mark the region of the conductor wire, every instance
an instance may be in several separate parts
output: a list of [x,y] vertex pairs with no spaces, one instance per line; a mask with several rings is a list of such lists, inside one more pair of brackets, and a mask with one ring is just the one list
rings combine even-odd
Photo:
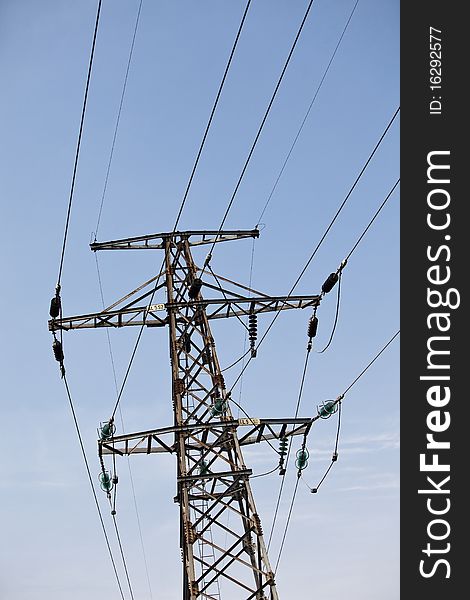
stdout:
[[86,455],[80,430],[71,394],[66,375],[64,370],[62,378],[64,382],[69,403],[82,455],[93,496],[103,533],[115,576],[122,600],[124,600],[124,596],[119,576],[117,570],[111,547],[105,526],[101,510],[98,501],[89,466],[88,460]]
[[91,53],[90,56],[87,77],[79,130],[74,163],[71,185],[68,204],[66,220],[62,246],[57,285],[60,288],[66,245],[68,234],[70,219],[72,205],[74,193],[77,169],[78,165],[81,143],[85,116],[87,104],[89,88],[93,63],[97,35],[101,10],[102,0],[99,0],[95,22]]
[[275,88],[251,147],[235,187],[224,214],[215,239],[211,246],[206,262],[203,268],[203,272],[211,258],[214,248],[234,201],[238,191],[261,134],[283,79],[308,16],[314,0],[310,0],[294,40]]
[[[398,330],[367,365],[346,389],[338,398],[336,402],[341,406],[341,401],[345,395],[369,369],[390,345],[399,334],[401,330]],[[291,501],[287,519],[276,564],[274,571],[276,573],[278,568],[285,542],[290,521],[292,514],[301,474],[298,474],[297,480]],[[335,453],[337,452],[338,442],[339,442],[340,424],[340,420],[339,418],[336,437],[335,448]],[[334,461],[332,461],[325,474],[321,480],[319,486],[323,482],[330,470]],[[318,419],[318,415],[311,420],[313,421]]]
[[[387,133],[388,132],[400,111],[400,107],[398,107],[379,139],[361,170],[335,214],[321,238],[314,249],[286,297],[284,302],[287,302],[305,273],[307,269],[330,230],[349,199],[351,195]],[[279,316],[281,311],[278,311],[275,315],[258,343],[257,348],[261,345]],[[251,362],[252,358],[250,356],[243,369],[233,384],[230,391],[235,387],[243,373]]]
[[[275,510],[267,547],[269,551],[277,519],[284,486],[287,469],[292,446],[292,439],[289,444],[288,450],[285,463],[285,473],[283,474],[278,494]],[[307,350],[302,373],[294,419],[298,417],[301,401],[305,380],[311,348],[309,343]]]
[[98,230],[100,225],[101,217],[111,168],[114,152],[116,140],[120,122],[121,115],[128,79],[132,59],[135,43],[140,17],[143,0],[140,0],[136,18],[132,40],[130,48],[126,71],[122,90],[118,112],[115,127],[111,148],[102,195],[97,221],[95,229],[94,240],[96,242]]
[[295,147],[313,106],[321,89],[346,32],[357,7],[359,0],[356,0],[351,12],[329,61],[327,66],[318,85],[308,108],[284,161],[274,184],[258,219],[258,226],[266,211],[281,178],[292,153]]

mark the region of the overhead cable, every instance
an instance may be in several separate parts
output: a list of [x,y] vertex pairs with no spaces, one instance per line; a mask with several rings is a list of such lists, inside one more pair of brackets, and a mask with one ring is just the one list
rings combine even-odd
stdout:
[[230,68],[240,36],[252,0],[248,0],[237,33],[222,79],[220,84],[204,134],[194,163],[177,216],[173,229],[175,232],[187,199],[188,195],[206,140],[222,92],[228,72]]
[[298,41],[314,1],[310,0],[288,55],[281,73],[259,127],[235,187],[224,214],[216,236],[206,259],[203,271],[209,262],[219,235],[224,225],[244,176],[255,149],[273,104]]
[[[279,509],[284,486],[286,474],[292,446],[293,440],[291,440],[288,449],[279,490],[272,524],[271,525],[270,533],[268,541],[268,549],[270,547],[274,531]],[[301,401],[305,380],[311,348],[311,344],[308,344],[307,350],[302,373],[294,419],[298,417]]]
[[[132,471],[130,458],[127,455],[127,462],[133,498],[134,506],[140,539],[140,542],[143,558],[150,598],[152,599],[153,597],[144,542],[135,488]],[[106,332],[111,365],[116,393],[118,395],[119,391],[113,351],[112,348],[109,330],[107,327]],[[95,254],[98,280],[102,305],[104,310],[105,304],[102,282],[97,255]],[[125,431],[123,417],[120,405],[119,407],[119,411],[122,430]],[[113,454],[113,461],[115,458],[115,454]]]
[[375,220],[387,202],[390,198],[400,182],[400,177],[398,179],[390,191],[377,210],[368,224],[348,254],[345,260],[349,260],[349,259],[360,243]]
[[287,518],[286,523],[283,534],[279,551],[274,570],[274,573],[276,573],[279,565],[280,560],[286,539],[290,522],[298,489],[300,478],[298,477],[296,481],[295,487],[293,493],[290,504]]
[[96,507],[109,554],[116,580],[122,600],[124,600],[124,596],[119,576],[117,570],[110,543],[106,530],[101,510],[98,501],[89,466],[88,460],[86,455],[80,430],[73,402],[66,375],[64,369],[63,374],[63,378],[70,407],[76,431],[80,446],[83,459],[87,473]]
[[398,330],[385,345],[361,372],[345,390],[342,395],[344,396],[357,382],[367,371],[381,355],[395,339],[400,333],[400,330]]
[[[173,233],[176,231],[183,209],[185,205],[194,176],[213,120],[225,82],[240,36],[252,0],[248,0],[237,33],[216,97],[212,109],[190,176],[176,219],[173,229]],[[139,330],[123,381],[118,396],[115,406],[113,410],[111,419],[114,419],[115,414],[123,393],[143,332],[145,325],[145,318]],[[153,291],[149,304],[151,305],[159,283],[159,278],[158,278]],[[160,271],[161,272],[164,264],[164,260]]]
[[[341,402],[346,394],[367,371],[382,354],[400,333],[399,329],[382,348],[361,372],[337,399],[335,402],[341,409]],[[278,568],[285,542],[292,515],[299,482],[301,477],[300,469],[299,470],[295,487],[293,493],[285,526],[282,539],[281,544],[274,571],[276,573]],[[335,449],[333,456],[337,455],[337,451],[340,429],[340,415],[339,418],[337,432],[336,436]],[[319,487],[329,472],[336,459],[333,458],[332,462],[317,487]],[[319,415],[311,420],[313,421],[317,420]]]
[[286,156],[274,184],[257,221],[257,225],[259,225],[268,207],[292,153],[316,100],[320,90],[332,64],[341,43],[358,4],[359,0],[356,0],[348,19],[344,27],[340,37],[332,54],[326,68],[318,85],[308,108]]
[[[287,302],[305,273],[307,269],[326,237],[351,195],[379,147],[400,111],[400,107],[398,107],[373,149],[364,165],[349,190],[346,196],[340,205],[324,233],[312,252],[306,263],[283,301]],[[274,316],[260,340],[257,346],[258,349],[273,326],[280,314],[280,310]],[[230,391],[235,387],[243,373],[251,362],[252,358],[249,358],[245,365],[243,370],[233,384]]]
[[62,246],[59,269],[58,275],[57,286],[60,291],[60,287],[65,251],[68,234],[70,219],[72,204],[75,186],[76,176],[79,158],[83,129],[87,104],[89,88],[94,57],[96,41],[101,11],[102,0],[99,0],[96,17],[91,52],[90,56],[84,96],[77,143],[70,191],[67,212],[65,227]]
[[[358,246],[387,202],[389,200],[401,180],[399,178],[392,188],[375,213],[347,256],[344,260],[343,264],[347,263],[351,256]],[[340,270],[338,274],[338,282],[337,301],[334,321],[331,334],[325,347],[316,353],[322,354],[328,349],[332,342],[338,321],[340,305],[341,286],[342,270]]]
[[134,596],[132,587],[129,575],[127,564],[118,528],[115,513],[112,516],[116,535],[117,539],[125,572],[131,599],[134,600]]
[[120,101],[115,127],[106,174],[97,221],[94,234],[94,241],[96,242],[99,227],[108,183],[111,166],[113,158],[115,145],[120,122],[121,115],[128,79],[135,43],[139,23],[143,0],[140,0],[137,13],[132,40],[129,53]]

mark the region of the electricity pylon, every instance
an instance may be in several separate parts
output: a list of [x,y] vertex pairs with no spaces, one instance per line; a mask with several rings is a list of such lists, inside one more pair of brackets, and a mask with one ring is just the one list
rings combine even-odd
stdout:
[[[255,356],[256,322],[257,314],[296,308],[317,307],[321,296],[274,297],[258,293],[246,287],[217,276],[208,268],[216,283],[203,282],[197,275],[207,270],[197,268],[190,247],[259,236],[259,230],[249,231],[194,231],[165,233],[91,244],[92,251],[114,249],[163,249],[165,254],[164,268],[161,273],[103,311],[85,315],[52,319],[49,323],[51,331],[89,328],[135,326],[169,327],[174,426],[115,436],[113,427],[108,427],[98,443],[99,455],[170,452],[177,458],[177,502],[180,508],[180,541],[183,565],[183,599],[278,600],[278,595],[264,540],[260,517],[257,512],[249,481],[252,471],[246,466],[241,449],[244,445],[308,434],[313,419],[234,418],[210,327],[210,320],[231,317],[249,317],[252,355]],[[166,302],[159,304],[139,304],[148,297],[151,303],[160,290],[166,290]],[[213,299],[202,298],[201,288],[223,295]]]

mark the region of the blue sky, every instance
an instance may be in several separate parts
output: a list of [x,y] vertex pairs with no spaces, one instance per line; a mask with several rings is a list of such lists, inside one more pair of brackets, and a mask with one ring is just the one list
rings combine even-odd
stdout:
[[[55,286],[96,5],[93,0],[0,1],[0,70],[4,87],[0,99],[0,184],[3,249],[1,260],[3,281],[2,408],[0,597],[5,600],[98,599],[104,595],[118,596],[62,384],[51,350],[51,337],[47,329],[49,301]],[[171,230],[244,7],[244,1],[144,1],[97,240]],[[398,340],[345,397],[339,460],[316,496],[301,484],[277,579],[281,599],[315,596],[324,600],[391,600],[398,597],[399,441]],[[399,14],[396,0],[360,0],[346,35],[262,221],[265,225],[254,249],[253,287],[274,295],[287,293],[399,104]],[[253,0],[221,101],[180,223],[180,229],[217,229],[306,7],[306,0]],[[64,313],[80,314],[101,308],[95,258],[88,248],[96,224],[138,2],[134,0],[104,0],[62,279]],[[352,257],[344,273],[339,323],[331,349],[311,357],[300,414],[310,416],[319,402],[339,395],[399,327],[399,205],[396,191]],[[254,227],[354,3],[350,0],[315,2],[225,227],[241,229]],[[154,599],[178,598],[180,570],[174,458],[138,455],[131,462]],[[278,320],[244,376],[240,401],[251,416],[293,416],[306,346],[307,311],[287,311]],[[298,293],[317,294],[326,276],[337,268],[399,176],[399,122],[398,118],[298,287]],[[97,478],[96,427],[108,416],[116,399],[105,331],[81,331],[65,335],[67,372],[93,474]],[[121,403],[127,432],[172,423],[166,331],[146,330]],[[161,263],[159,252],[109,253],[98,256],[106,302],[111,302],[151,277]],[[149,598],[126,459],[119,467],[118,518],[136,598]],[[249,280],[251,241],[217,245],[212,264],[215,271],[245,284]],[[309,438],[310,462],[304,478],[313,485],[328,465],[333,448],[336,420],[318,422]],[[216,322],[213,330],[221,363],[226,366],[243,352],[244,333],[237,322]],[[265,531],[269,531],[280,477],[275,473],[251,483]],[[130,329],[110,332],[118,379],[122,379],[137,331]],[[335,313],[334,291],[319,307],[318,348],[327,341]],[[276,457],[268,447],[251,447],[244,455],[256,474],[275,466]],[[271,557],[274,563],[296,474],[290,470]],[[100,497],[111,536],[111,523],[104,495]],[[261,335],[271,319],[258,320]],[[205,250],[195,253],[196,262],[204,262]]]

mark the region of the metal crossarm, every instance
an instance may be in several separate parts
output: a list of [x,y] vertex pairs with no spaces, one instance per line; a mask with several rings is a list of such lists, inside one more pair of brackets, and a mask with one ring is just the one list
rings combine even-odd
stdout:
[[160,453],[164,452],[175,453],[177,448],[172,439],[176,433],[184,433],[196,440],[192,447],[195,450],[204,448],[202,443],[198,446],[196,441],[212,432],[219,437],[218,446],[225,444],[223,434],[242,427],[242,433],[238,432],[238,439],[240,446],[250,445],[266,440],[286,438],[298,435],[307,435],[313,422],[311,418],[259,419],[243,418],[233,420],[217,421],[192,425],[174,426],[115,436],[107,440],[98,440],[99,455],[116,454],[123,455]]
[[133,237],[99,243],[95,242],[90,244],[91,251],[108,250],[120,250],[165,249],[167,243],[174,245],[181,243],[186,242],[191,246],[196,246],[221,242],[241,239],[250,237],[255,238],[259,238],[259,229],[252,230],[236,230],[224,231],[212,230],[160,233]]
[[[232,317],[241,317],[256,314],[302,308],[316,307],[319,303],[321,298],[317,295],[309,296],[292,296],[287,299],[283,296],[273,297],[243,297],[214,299],[184,302],[166,303],[158,303],[148,306],[130,307],[117,310],[111,310],[83,315],[49,320],[49,330],[66,330],[90,328],[135,326],[162,327],[169,325],[169,318],[165,312],[189,308],[195,310],[200,309],[205,311],[208,320]],[[186,319],[183,315],[177,315],[176,320],[180,323]]]

